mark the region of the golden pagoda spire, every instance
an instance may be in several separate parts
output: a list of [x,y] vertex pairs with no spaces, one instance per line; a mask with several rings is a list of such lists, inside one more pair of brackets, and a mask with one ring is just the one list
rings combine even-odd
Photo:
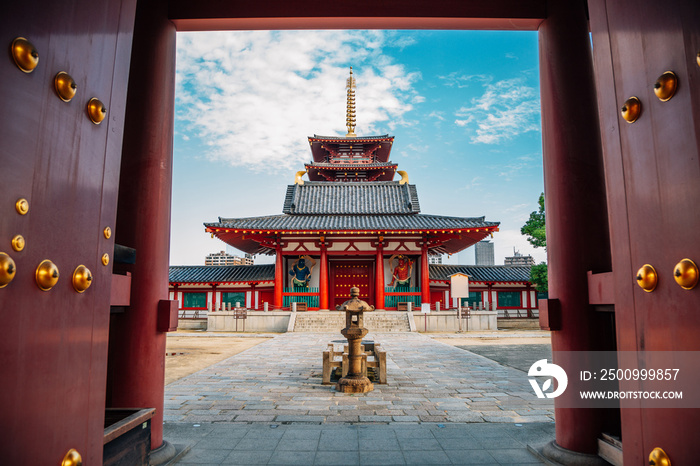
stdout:
[[346,125],[348,132],[345,137],[356,137],[356,134],[354,132],[356,124],[356,120],[355,118],[356,114],[355,109],[355,89],[356,85],[353,75],[352,67],[350,67],[350,75],[346,82],[347,96],[346,123]]

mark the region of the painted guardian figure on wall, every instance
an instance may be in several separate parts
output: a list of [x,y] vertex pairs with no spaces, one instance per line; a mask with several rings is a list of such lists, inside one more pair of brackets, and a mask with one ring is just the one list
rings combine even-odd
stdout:
[[[411,284],[412,269],[414,262],[409,258],[407,256],[394,254],[389,258],[389,267],[392,271],[392,279],[389,286],[410,286]],[[394,267],[394,260],[398,258],[398,264]]]
[[298,287],[307,288],[312,274],[313,269],[316,263],[314,259],[307,255],[301,256],[293,263],[289,273],[291,277],[292,286],[296,288]]

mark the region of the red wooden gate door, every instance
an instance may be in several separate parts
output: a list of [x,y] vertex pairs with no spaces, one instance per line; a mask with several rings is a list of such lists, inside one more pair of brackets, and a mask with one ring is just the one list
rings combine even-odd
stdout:
[[334,307],[341,304],[350,298],[350,288],[356,285],[360,290],[360,299],[364,300],[374,306],[374,290],[372,285],[374,282],[373,261],[332,261],[330,265],[330,277],[331,301]]
[[[681,288],[674,279],[674,268],[684,257],[700,263],[700,173],[699,148],[700,68],[696,61],[700,46],[700,3],[690,1],[657,2],[653,0],[597,0],[589,2],[607,184],[615,293],[615,312],[619,351],[700,351],[700,288],[689,290]],[[648,454],[656,447],[664,448],[674,464],[697,464],[697,453],[689,446],[695,444],[700,409],[674,410],[661,409],[623,410],[621,414],[625,465],[648,463]],[[663,101],[655,95],[655,84],[660,76],[669,69],[679,77],[677,91],[670,100]],[[658,274],[658,286],[651,292],[645,292],[636,282],[637,270],[645,264],[653,265]],[[641,116],[631,124],[622,118],[620,110],[626,100],[633,96],[639,97],[642,107]],[[644,389],[642,385],[622,381],[621,389]]]
[[[39,64],[29,73],[21,71],[7,52],[0,59],[0,122],[0,250],[14,261],[15,278],[0,290],[0,379],[3,383],[0,398],[0,421],[3,425],[0,443],[4,464],[58,464],[71,447],[81,453],[84,464],[101,464],[102,456],[107,363],[107,348],[114,235],[105,233],[105,227],[115,228],[120,161],[135,1],[95,2],[91,0],[77,0],[68,6],[59,2],[46,2],[26,8],[8,8],[0,16],[0,45],[8,51],[15,38],[22,36],[34,45]],[[81,264],[90,270],[91,286],[80,293],[74,288],[73,274]],[[92,122],[87,113],[88,101],[94,97],[103,102],[106,116],[99,125]],[[37,269],[42,261],[49,272],[41,290],[37,282]],[[108,254],[109,264],[103,266],[102,255]],[[21,235],[23,244],[10,241]],[[63,70],[69,77],[55,78]]]

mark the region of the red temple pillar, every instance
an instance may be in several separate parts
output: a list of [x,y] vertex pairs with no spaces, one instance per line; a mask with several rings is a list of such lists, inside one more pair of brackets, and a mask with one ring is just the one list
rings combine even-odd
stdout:
[[604,272],[611,270],[610,249],[604,173],[590,42],[585,0],[564,2],[548,2],[548,16],[539,27],[539,44],[547,242],[549,289],[549,299],[559,301],[561,316],[561,329],[552,332],[553,361],[569,374],[569,386],[565,393],[554,399],[556,443],[573,454],[578,453],[597,454],[597,442],[604,420],[617,412],[613,410],[562,408],[563,403],[571,406],[579,389],[576,378],[578,367],[570,355],[606,349],[607,341],[597,341],[596,328],[600,329],[588,301],[587,271]]
[[526,287],[526,304],[527,316],[528,318],[532,317],[532,312],[531,293],[532,287],[528,284]]
[[385,288],[384,277],[383,244],[380,240],[377,244],[376,257],[375,284],[375,307],[378,309],[385,309],[385,303],[384,288]]
[[329,304],[328,277],[328,266],[327,247],[325,243],[320,244],[320,263],[319,290],[320,294],[319,301],[319,305],[320,309],[328,309]]
[[421,304],[430,303],[429,275],[429,268],[428,253],[427,240],[424,240],[421,251]]
[[283,304],[284,271],[283,265],[283,261],[282,248],[278,245],[276,249],[275,274],[274,293],[274,297],[273,308],[278,309],[282,308]]
[[[140,408],[156,408],[151,425],[151,448],[155,450],[166,446],[174,452],[174,448],[163,441],[163,418],[166,333],[158,329],[159,302],[168,298],[173,145],[176,44],[176,28],[167,18],[167,3],[163,1],[138,2],[134,27],[133,43],[125,120],[115,236],[116,243],[134,248],[137,254],[136,263],[128,267],[132,273],[130,307],[126,312],[114,315],[111,321],[109,344],[109,407]],[[168,454],[164,447],[159,453]]]
[[249,307],[255,310],[257,310],[256,297],[256,284],[257,283],[253,282],[250,284],[251,292],[251,302]]

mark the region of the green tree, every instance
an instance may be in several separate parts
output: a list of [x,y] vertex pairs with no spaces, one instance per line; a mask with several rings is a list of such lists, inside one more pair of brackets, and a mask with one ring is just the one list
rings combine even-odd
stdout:
[[544,198],[544,192],[540,196],[538,201],[539,205],[539,210],[531,213],[529,218],[521,229],[521,234],[527,236],[527,240],[536,248],[542,247],[546,249],[545,213]]
[[[539,206],[538,210],[531,213],[529,218],[521,229],[521,233],[527,237],[528,242],[536,248],[542,247],[546,249],[545,209],[544,200],[544,193],[542,193],[539,198],[538,202]],[[548,292],[548,283],[547,264],[543,262],[539,264],[531,267],[530,280],[536,287],[539,292]]]

